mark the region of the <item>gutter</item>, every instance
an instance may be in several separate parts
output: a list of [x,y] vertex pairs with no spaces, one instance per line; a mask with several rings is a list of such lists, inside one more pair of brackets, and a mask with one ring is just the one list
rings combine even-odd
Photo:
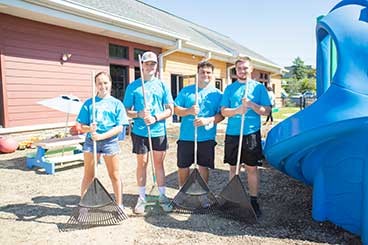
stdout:
[[160,54],[158,58],[159,60],[159,79],[162,79],[163,71],[163,57],[169,55],[173,53],[181,50],[182,48],[182,41],[181,39],[177,39],[176,41],[176,45],[175,47],[164,52]]

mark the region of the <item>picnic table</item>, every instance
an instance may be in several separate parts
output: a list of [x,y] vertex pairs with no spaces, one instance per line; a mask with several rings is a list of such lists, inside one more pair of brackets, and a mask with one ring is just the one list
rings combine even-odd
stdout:
[[37,148],[36,152],[26,156],[26,165],[29,169],[35,166],[39,167],[44,168],[47,174],[55,174],[55,164],[62,164],[68,162],[83,161],[83,157],[82,148],[81,144],[83,144],[85,140],[85,135],[77,135],[61,138],[54,138],[41,141],[34,144]]

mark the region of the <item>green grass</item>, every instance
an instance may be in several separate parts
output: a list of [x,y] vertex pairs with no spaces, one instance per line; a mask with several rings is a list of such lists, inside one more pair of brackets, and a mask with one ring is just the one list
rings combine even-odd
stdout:
[[278,112],[273,112],[273,118],[278,121],[282,121],[282,120],[299,111],[300,111],[300,108],[298,107],[283,107],[278,109],[280,110]]

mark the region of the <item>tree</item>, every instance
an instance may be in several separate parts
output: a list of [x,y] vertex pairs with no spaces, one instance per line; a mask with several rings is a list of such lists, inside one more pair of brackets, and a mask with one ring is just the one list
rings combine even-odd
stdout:
[[294,93],[298,93],[298,92],[302,93],[306,91],[315,91],[316,89],[316,70],[310,66],[309,65],[305,65],[303,60],[299,57],[296,57],[292,63],[294,64],[286,69],[290,70],[288,74],[285,74],[284,78],[287,83],[287,84],[284,88],[287,92],[292,94]]
[[292,71],[291,69],[292,77],[296,79],[296,80],[300,80],[306,77],[307,75],[307,69],[306,65],[305,65],[303,60],[299,57],[297,57],[293,62]]

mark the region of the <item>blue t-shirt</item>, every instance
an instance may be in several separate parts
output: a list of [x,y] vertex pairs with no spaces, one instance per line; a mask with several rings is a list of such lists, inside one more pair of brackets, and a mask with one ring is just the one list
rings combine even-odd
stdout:
[[[124,107],[121,101],[111,96],[105,98],[101,98],[97,96],[95,98],[95,120],[97,124],[97,128],[96,132],[100,134],[104,133],[117,126],[122,125],[129,125],[128,118]],[[77,118],[77,122],[86,125],[90,125],[92,122],[92,97],[91,99],[86,100],[81,108],[81,109]],[[90,134],[88,132],[87,137],[90,137]],[[119,137],[116,135],[112,137]]]
[[[168,88],[160,79],[155,78],[151,80],[144,82],[144,87],[146,96],[146,100],[147,106],[151,111],[151,115],[155,115],[161,113],[166,109],[165,105],[173,104],[173,99],[171,94]],[[126,108],[132,109],[136,111],[144,110],[144,99],[142,91],[142,83],[141,79],[137,79],[128,85],[125,94],[123,102]],[[137,135],[144,137],[148,137],[148,133],[146,124],[142,118],[134,118],[133,120],[134,122],[132,132]],[[166,120],[162,120],[150,125],[150,131],[152,137],[157,137],[166,135]]]
[[[205,88],[198,88],[198,103],[200,111],[199,112],[198,117],[211,117],[215,115],[220,112],[220,104],[222,96],[222,92],[216,88],[212,86],[208,86]],[[184,108],[188,108],[192,107],[195,103],[195,85],[190,85],[183,88],[175,100],[175,106],[179,106]],[[183,117],[181,122],[179,139],[187,141],[194,141],[194,115],[188,115]],[[214,140],[216,136],[216,124],[209,126],[202,126],[198,127],[197,132],[197,141],[201,141]]]
[[[221,107],[232,108],[236,108],[240,106],[247,86],[248,86],[248,91],[247,98],[253,102],[259,105],[264,106],[270,106],[271,104],[267,91],[264,85],[254,80],[248,80],[244,84],[237,81],[226,87],[222,99],[221,103]],[[245,115],[243,135],[247,135],[255,132],[260,130],[261,124],[261,116],[249,108]],[[227,135],[231,135],[236,136],[240,135],[241,114],[236,115],[228,118],[228,122],[226,132]]]

